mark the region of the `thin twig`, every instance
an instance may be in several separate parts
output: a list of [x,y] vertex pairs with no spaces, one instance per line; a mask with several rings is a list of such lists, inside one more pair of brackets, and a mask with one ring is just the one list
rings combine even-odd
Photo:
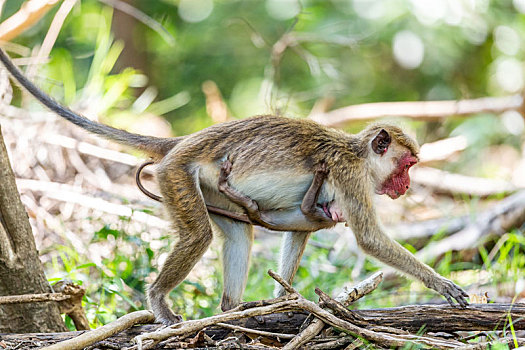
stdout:
[[340,347],[349,343],[353,341],[355,338],[351,336],[343,336],[331,341],[325,342],[322,343],[309,346],[308,347],[309,350],[319,350],[332,349]]
[[271,337],[283,339],[291,339],[295,337],[296,336],[292,334],[276,333],[258,330],[248,328],[229,324],[223,323],[218,323],[215,325],[225,328],[231,329],[236,331],[254,334],[269,337]]
[[294,288],[279,275],[272,270],[270,270],[272,269],[268,270],[268,274],[275,280],[280,284],[282,285],[286,292],[292,294],[294,293],[299,294]]

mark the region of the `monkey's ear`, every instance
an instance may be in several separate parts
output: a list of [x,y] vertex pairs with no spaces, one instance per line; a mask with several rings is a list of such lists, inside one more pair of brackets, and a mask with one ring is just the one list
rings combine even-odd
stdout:
[[380,155],[384,154],[387,150],[391,142],[391,138],[387,131],[383,129],[376,135],[376,136],[372,141],[371,145],[373,150],[375,153]]

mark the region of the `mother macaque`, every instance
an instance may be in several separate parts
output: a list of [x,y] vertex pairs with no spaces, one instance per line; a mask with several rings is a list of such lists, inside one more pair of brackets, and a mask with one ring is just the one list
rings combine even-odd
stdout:
[[361,248],[370,255],[420,280],[427,286],[442,294],[452,304],[454,299],[462,306],[466,306],[466,293],[459,287],[419,261],[403,247],[384,234],[379,223],[372,199],[374,192],[396,198],[405,193],[410,184],[408,169],[417,162],[418,147],[415,141],[397,127],[385,124],[372,125],[355,135],[323,127],[311,121],[271,116],[260,116],[218,124],[188,136],[173,138],[158,138],[134,134],[94,122],[57,103],[28,80],[13,64],[4,52],[0,50],[0,59],[17,81],[47,107],[62,117],[91,132],[143,151],[158,161],[157,178],[164,205],[179,239],[174,245],[159,274],[147,292],[150,305],[158,321],[168,325],[182,320],[170,310],[165,298],[170,291],[183,281],[208,248],[215,232],[223,236],[224,288],[221,306],[224,311],[240,304],[247,279],[250,253],[253,240],[252,225],[208,212],[207,204],[233,213],[246,211],[250,219],[259,224],[298,231],[285,233],[281,254],[280,273],[289,283],[293,279],[310,232],[346,220],[352,229]]

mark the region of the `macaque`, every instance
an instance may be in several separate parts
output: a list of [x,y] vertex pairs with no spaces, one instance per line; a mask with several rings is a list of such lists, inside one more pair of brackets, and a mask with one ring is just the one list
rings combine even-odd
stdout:
[[[91,132],[142,151],[152,157],[158,164],[156,175],[164,206],[178,238],[156,279],[149,287],[147,293],[149,304],[159,322],[171,324],[181,321],[181,317],[171,311],[165,298],[168,293],[183,281],[211,244],[214,233],[222,237],[224,287],[221,304],[222,310],[228,310],[240,304],[246,283],[253,236],[253,225],[209,212],[206,205],[237,213],[245,211],[251,222],[290,230],[284,234],[279,269],[281,276],[290,283],[293,279],[310,233],[344,220],[351,228],[361,249],[370,255],[408,275],[416,278],[445,297],[451,305],[454,298],[461,307],[467,306],[467,294],[459,287],[416,259],[413,255],[383,232],[374,207],[373,194],[385,194],[394,199],[404,194],[410,186],[409,168],[417,163],[419,147],[416,142],[398,127],[382,123],[369,126],[359,133],[354,135],[327,128],[310,121],[265,115],[215,125],[190,135],[172,138],[159,138],[134,134],[89,120],[60,105],[29,81],[12,63],[6,54],[0,50],[0,59],[16,80],[43,104],[62,117]],[[284,289],[278,287],[276,295],[284,295]]]

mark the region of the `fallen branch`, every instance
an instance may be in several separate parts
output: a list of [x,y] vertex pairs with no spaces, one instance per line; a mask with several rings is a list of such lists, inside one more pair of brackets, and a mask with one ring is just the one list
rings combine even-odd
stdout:
[[[341,330],[346,333],[358,336],[378,344],[381,346],[394,347],[403,346],[412,342],[443,349],[452,348],[462,345],[460,342],[443,340],[442,339],[411,335],[381,333],[362,328],[344,320],[338,318],[329,312],[323,309],[314,303],[303,298],[298,294],[299,298],[290,302],[290,304],[295,304],[299,308],[310,312],[326,323]],[[285,289],[291,288],[288,283],[281,279],[278,283],[285,282],[282,284]]]
[[46,302],[53,301],[58,303],[60,313],[69,315],[73,321],[77,330],[85,330],[89,329],[89,324],[82,306],[82,298],[85,293],[85,288],[68,281],[60,281],[53,286],[54,293],[44,293],[17,295],[0,296],[0,305],[25,303]]
[[419,165],[432,162],[446,160],[453,155],[466,149],[468,145],[467,138],[464,136],[457,136],[421,145],[419,156]]
[[481,238],[489,234],[502,235],[510,229],[514,227],[518,227],[525,223],[525,189],[503,200],[495,207],[479,214],[474,222],[458,232],[437,242],[432,242],[415,255],[422,260],[427,260],[441,255],[451,250],[456,250],[458,251],[478,246]]
[[[444,305],[418,305],[379,309],[363,310],[351,310],[358,317],[350,322],[363,328],[370,327],[373,331],[390,333],[393,326],[398,333],[406,335],[406,331],[418,332],[423,328],[428,332],[453,332],[458,330],[469,331],[491,331],[508,326],[509,309],[515,330],[525,330],[525,304],[472,304],[465,310]],[[251,318],[235,321],[234,325],[255,330],[263,330],[272,334],[289,333],[289,336],[293,336],[299,332],[301,326],[307,317],[305,313],[288,312],[261,316],[262,324]],[[82,333],[79,332],[63,332],[65,333],[27,334],[8,334],[0,335],[0,340],[14,347],[21,343],[36,343],[35,348],[53,342],[69,339]],[[150,325],[137,326],[105,339],[106,344],[114,344],[115,348],[131,347],[130,340],[135,336],[156,331],[163,326],[156,324]],[[203,330],[206,334],[216,340],[225,339],[228,334],[222,327],[216,325]],[[256,308],[263,304],[267,305],[267,301],[245,303],[243,307],[252,306]],[[297,296],[288,295],[279,302],[294,300]],[[276,298],[271,302],[276,302]],[[159,349],[162,345],[158,344]]]
[[66,300],[71,298],[72,296],[61,293],[39,293],[37,294],[11,295],[7,296],[0,296],[0,305],[7,304],[29,303],[38,302],[61,301]]
[[[378,272],[361,282],[353,288],[349,288],[345,287],[342,292],[337,295],[336,300],[346,306],[350,305],[353,302],[376,289],[382,278],[382,272]],[[291,341],[283,347],[283,350],[295,349],[304,344],[320,333],[320,331],[324,328],[325,324],[321,319],[314,319],[311,324],[302,331]]]
[[508,326],[509,314],[515,330],[525,330],[525,304],[495,304],[471,304],[465,309],[454,307],[447,304],[433,305],[414,305],[380,309],[355,310],[351,311],[359,317],[355,323],[363,325],[375,325],[396,328],[416,332],[425,327],[425,332],[444,332],[467,331],[501,330]]
[[519,94],[515,95],[502,97],[489,97],[467,100],[437,101],[397,102],[389,102],[369,103],[349,106],[331,111],[323,114],[314,115],[310,118],[323,125],[333,127],[343,127],[353,122],[369,120],[384,117],[405,117],[424,120],[438,120],[452,116],[463,116],[480,113],[500,113],[509,110],[518,110],[521,114],[523,106],[523,97]]
[[[301,308],[310,312],[323,321],[349,334],[358,336],[378,344],[381,346],[396,347],[403,346],[411,342],[413,342],[438,348],[444,349],[457,347],[462,344],[456,341],[448,341],[437,338],[423,337],[406,334],[392,334],[376,332],[363,328],[361,328],[349,322],[339,319],[329,312],[323,309],[314,303],[305,299],[300,294],[298,299],[293,302],[301,304]],[[282,279],[276,280],[286,289],[292,288],[289,284]],[[269,274],[273,276],[270,269]],[[373,285],[373,282],[366,285]]]
[[[361,328],[347,321],[338,318],[314,303],[305,299],[299,294],[294,293],[296,298],[272,305],[255,308],[242,311],[236,311],[210,317],[200,320],[188,321],[171,326],[153,333],[144,334],[135,338],[139,348],[144,349],[152,348],[159,342],[174,336],[180,336],[196,332],[210,325],[231,320],[276,312],[299,310],[305,310],[312,313],[324,322],[333,326],[341,330],[346,333],[359,336],[374,342],[382,346],[403,346],[410,342],[415,342],[421,344],[439,348],[452,348],[463,344],[456,341],[448,341],[435,338],[406,335],[380,333]],[[268,273],[285,288],[289,292],[295,291],[290,285],[279,276],[271,271]]]
[[[297,307],[294,307],[294,299],[291,299],[266,306],[257,307],[240,311],[231,311],[221,314],[198,320],[191,320],[176,324],[170,327],[159,330],[153,333],[148,333],[137,336],[134,340],[137,344],[145,349],[151,348],[160,341],[176,336],[180,336],[194,333],[206,327],[220,323],[245,318],[270,314],[280,312],[299,310]],[[299,296],[293,294],[291,297],[296,298]]]
[[109,202],[101,198],[97,198],[87,194],[81,193],[81,188],[65,184],[43,181],[27,179],[16,179],[17,186],[21,192],[26,190],[44,192],[46,197],[65,202],[72,203],[92,209],[119,216],[131,218],[134,221],[146,224],[152,227],[165,228],[169,226],[167,221],[141,211],[136,211],[128,206]]
[[109,324],[103,326],[91,331],[82,334],[77,337],[43,348],[41,350],[79,350],[91,345],[101,340],[103,340],[113,335],[131,327],[136,324],[154,322],[154,316],[152,312],[148,310],[139,311],[133,312],[124,316]]
[[423,186],[431,188],[434,192],[448,194],[464,194],[472,196],[486,197],[492,195],[513,192],[517,189],[513,184],[507,181],[474,177],[451,173],[438,169],[427,167],[418,167],[411,170],[411,177],[413,182]]

